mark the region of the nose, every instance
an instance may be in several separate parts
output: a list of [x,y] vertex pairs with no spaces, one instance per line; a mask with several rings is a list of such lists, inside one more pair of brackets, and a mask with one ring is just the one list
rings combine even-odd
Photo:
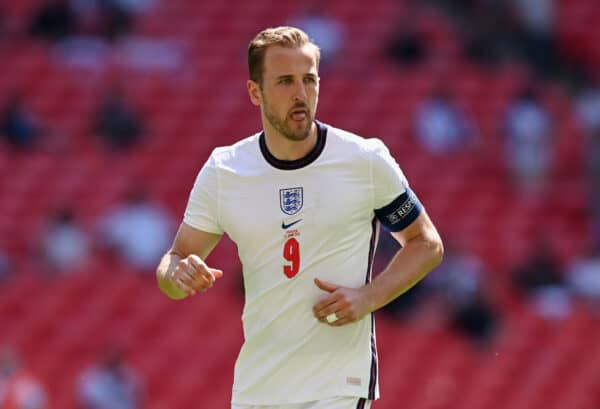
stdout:
[[292,99],[296,102],[300,102],[298,101],[305,102],[307,99],[307,95],[306,88],[303,82],[299,81]]

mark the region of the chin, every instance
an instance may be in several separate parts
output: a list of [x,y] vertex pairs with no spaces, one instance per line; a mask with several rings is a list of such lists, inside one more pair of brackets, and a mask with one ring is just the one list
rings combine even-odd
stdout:
[[299,130],[293,133],[290,133],[291,137],[295,140],[302,141],[300,140],[304,140],[308,138],[310,134],[310,127],[307,128],[309,129],[305,129]]
[[310,134],[312,126],[312,120],[306,119],[300,123],[296,123],[292,124],[289,128],[290,132],[289,133],[294,139],[303,140],[307,138]]

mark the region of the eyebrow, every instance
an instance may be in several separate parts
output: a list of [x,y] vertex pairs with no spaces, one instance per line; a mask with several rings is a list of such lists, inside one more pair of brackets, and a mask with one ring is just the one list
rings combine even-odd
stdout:
[[[284,74],[286,75],[281,75],[276,77],[277,80],[286,79],[293,79],[294,77],[294,75],[290,74]],[[316,74],[312,73],[308,73],[303,75],[304,79],[306,77],[310,77],[314,79],[317,79],[318,77]]]
[[286,74],[288,75],[281,75],[276,77],[277,80],[286,79],[293,79],[294,76],[292,75]]

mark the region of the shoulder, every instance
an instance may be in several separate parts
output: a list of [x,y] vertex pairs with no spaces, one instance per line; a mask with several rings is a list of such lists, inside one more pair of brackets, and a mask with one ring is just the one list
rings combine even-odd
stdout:
[[226,167],[235,167],[236,163],[238,164],[242,161],[247,161],[250,157],[255,156],[258,151],[257,147],[260,133],[255,134],[240,140],[234,144],[215,148],[212,152],[207,163],[211,166],[219,168]]
[[336,149],[341,149],[348,152],[354,152],[359,155],[367,157],[376,156],[382,153],[389,153],[388,149],[382,140],[376,137],[367,138],[345,130],[328,125],[327,124],[328,134],[328,143],[334,145]]
[[398,180],[404,181],[405,178],[398,163],[382,140],[378,138],[365,138],[350,132],[331,127],[332,143],[331,149],[332,155],[336,155],[344,157],[344,161],[352,163],[354,168],[359,171],[366,172],[371,176],[372,180],[382,180],[384,184],[389,182],[391,187]]

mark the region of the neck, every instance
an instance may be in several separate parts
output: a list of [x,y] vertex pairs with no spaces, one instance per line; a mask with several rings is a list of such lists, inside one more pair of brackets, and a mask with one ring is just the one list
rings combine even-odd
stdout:
[[313,121],[308,137],[303,140],[297,141],[291,140],[280,134],[277,130],[270,126],[264,126],[265,141],[268,149],[271,155],[280,160],[291,161],[300,159],[306,156],[315,146],[317,142],[317,126]]

